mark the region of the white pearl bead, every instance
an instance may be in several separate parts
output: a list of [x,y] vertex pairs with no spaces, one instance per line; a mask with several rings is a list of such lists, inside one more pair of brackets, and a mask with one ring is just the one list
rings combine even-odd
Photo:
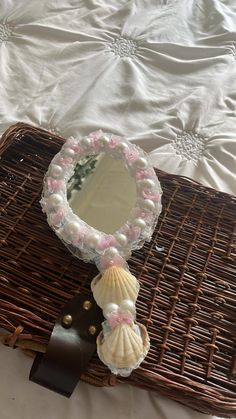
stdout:
[[55,207],[61,204],[62,204],[63,200],[62,196],[58,194],[53,194],[48,198],[47,203],[47,205],[50,207]]
[[80,230],[80,224],[78,222],[74,221],[75,222],[71,222],[65,225],[67,226],[64,227],[67,234],[72,235],[76,233]]
[[142,200],[141,203],[142,208],[144,208],[148,210],[153,211],[155,209],[155,205],[153,201],[149,199],[144,199],[146,200]]
[[142,188],[151,189],[155,186],[155,184],[153,180],[149,179],[144,179],[140,181],[139,184]]
[[114,246],[110,247],[105,251],[105,255],[109,257],[113,257],[119,254],[118,250],[114,247],[112,247]]
[[133,314],[137,313],[136,312],[136,308],[134,302],[132,300],[126,299],[121,302],[120,306],[123,310],[127,310],[131,312]]
[[91,143],[91,141],[89,137],[83,137],[81,140],[81,144],[86,147],[89,147]]
[[100,238],[100,236],[98,234],[94,233],[90,235],[89,235],[86,240],[87,245],[94,248],[97,245]]
[[103,310],[103,314],[106,319],[108,315],[113,312],[117,312],[119,308],[119,306],[117,304],[113,303],[110,303],[106,304]]
[[146,159],[143,157],[142,157],[138,158],[138,159],[134,161],[133,165],[137,168],[146,168],[148,163]]
[[121,151],[127,150],[129,148],[128,144],[125,143],[125,142],[121,142],[117,145],[117,149]]
[[110,140],[110,138],[108,136],[104,135],[102,136],[101,136],[99,140],[104,146],[109,144]]
[[55,165],[53,164],[50,168],[50,175],[55,178],[61,178],[63,175],[63,170],[61,166],[57,165]]
[[135,220],[134,218],[133,225],[142,229],[144,229],[146,226],[146,222],[141,218],[136,218]]
[[74,150],[70,148],[65,148],[61,151],[63,151],[63,155],[66,157],[68,157],[73,158],[75,154]]
[[115,238],[119,243],[121,246],[125,246],[127,243],[127,238],[125,234],[121,233],[117,233],[116,235],[115,233]]

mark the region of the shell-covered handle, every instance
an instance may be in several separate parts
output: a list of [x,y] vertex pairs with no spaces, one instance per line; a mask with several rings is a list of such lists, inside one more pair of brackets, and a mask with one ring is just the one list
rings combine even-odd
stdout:
[[99,356],[103,363],[109,367],[112,373],[124,376],[129,376],[133,369],[139,366],[145,357],[150,347],[149,337],[145,326],[135,322],[136,312],[135,304],[139,290],[139,284],[136,278],[127,270],[121,267],[112,266],[99,275],[93,280],[91,286],[95,300],[99,306],[103,309],[103,313],[106,320],[102,324],[103,330],[99,335],[97,339],[97,351]]

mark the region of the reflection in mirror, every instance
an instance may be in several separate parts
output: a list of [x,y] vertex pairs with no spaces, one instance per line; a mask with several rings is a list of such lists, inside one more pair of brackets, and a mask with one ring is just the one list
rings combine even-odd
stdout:
[[126,168],[122,159],[115,159],[103,152],[96,156],[90,156],[78,162],[73,176],[68,183],[67,194],[70,205],[74,213],[91,226],[108,234],[112,234],[122,226],[128,220],[131,209],[134,207],[137,199],[135,182]]

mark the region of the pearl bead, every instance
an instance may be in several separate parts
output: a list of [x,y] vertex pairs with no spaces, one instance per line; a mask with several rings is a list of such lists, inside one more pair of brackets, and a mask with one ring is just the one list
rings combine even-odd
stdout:
[[47,203],[49,207],[55,207],[62,204],[63,200],[62,196],[58,194],[52,194],[48,199]]
[[90,235],[89,235],[86,240],[87,245],[94,248],[98,244],[100,237],[98,234],[94,233]]
[[146,222],[141,218],[137,218],[133,221],[133,225],[142,229],[144,229],[146,226]]
[[134,315],[136,312],[136,308],[134,302],[132,300],[126,299],[121,302],[120,306],[123,310],[127,310],[131,312]]
[[150,189],[154,188],[155,184],[153,180],[149,179],[144,179],[140,181],[139,184],[142,188]]
[[122,142],[117,145],[117,149],[121,151],[127,150],[129,148],[128,144],[124,143],[126,142]]
[[83,137],[81,140],[81,144],[86,147],[89,147],[91,143],[91,141],[89,137]]
[[63,151],[63,156],[73,158],[75,154],[74,150],[70,148],[65,148],[61,151]]
[[109,303],[107,304],[106,304],[103,310],[103,314],[105,318],[107,318],[109,314],[113,312],[117,312],[119,308],[119,306],[117,304],[113,303]]
[[116,235],[115,233],[115,239],[118,241],[121,246],[125,246],[127,243],[127,239],[126,235],[121,233],[117,233]]
[[153,211],[155,209],[155,205],[153,201],[149,199],[144,199],[146,200],[142,200],[141,203],[142,208],[144,208],[148,210]]
[[147,167],[148,162],[147,161],[144,157],[142,157],[138,158],[138,159],[134,161],[133,165],[137,168],[138,168],[142,169]]
[[50,169],[50,175],[55,178],[61,178],[63,175],[63,170],[61,166],[57,165],[55,165],[53,164]]
[[104,135],[102,136],[101,136],[99,140],[104,146],[109,144],[110,140],[110,138],[108,136]]
[[111,257],[111,258],[119,254],[118,250],[114,247],[112,246],[113,247],[109,247],[105,252],[105,256]]
[[74,221],[75,222],[71,222],[66,225],[65,228],[67,234],[72,235],[77,234],[80,229],[80,224],[78,222]]

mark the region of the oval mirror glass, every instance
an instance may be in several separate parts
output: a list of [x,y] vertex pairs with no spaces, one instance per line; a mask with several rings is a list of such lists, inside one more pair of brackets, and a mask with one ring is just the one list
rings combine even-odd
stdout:
[[89,225],[107,234],[112,234],[126,223],[129,217],[130,212],[135,205],[137,198],[135,181],[131,176],[124,163],[121,159],[115,159],[109,155],[101,152],[99,155],[86,157],[77,163],[74,174],[68,183],[67,188],[67,195],[70,207],[72,208],[73,212]]

